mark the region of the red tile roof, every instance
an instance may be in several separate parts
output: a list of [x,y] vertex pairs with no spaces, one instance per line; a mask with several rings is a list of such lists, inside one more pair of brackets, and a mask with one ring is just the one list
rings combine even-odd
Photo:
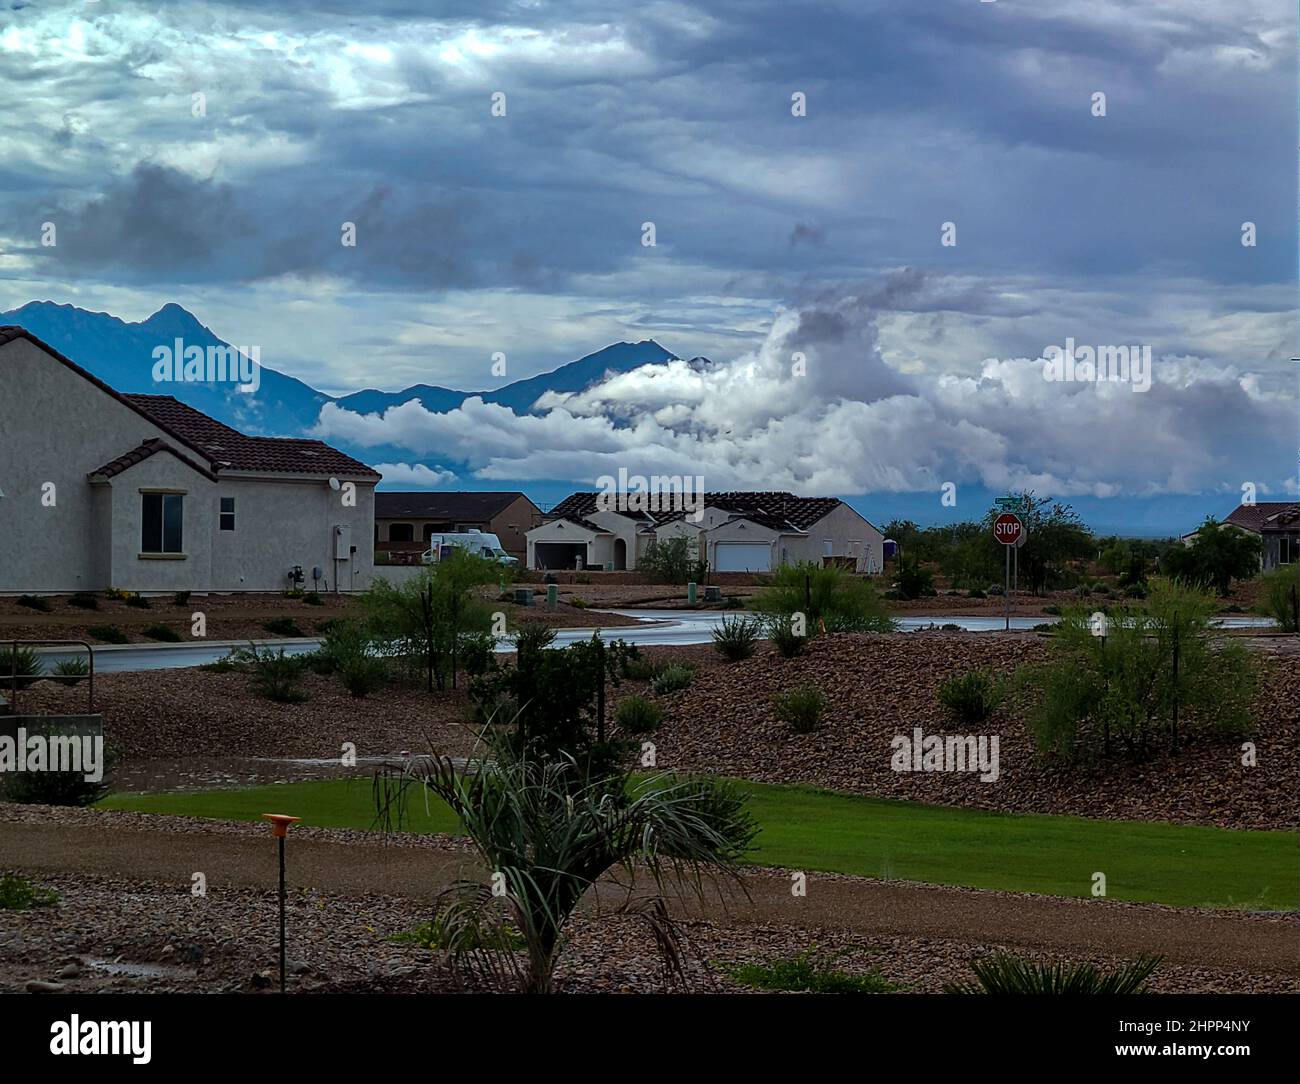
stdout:
[[204,455],[217,467],[239,471],[333,475],[356,475],[379,478],[379,473],[319,440],[248,436],[170,396],[135,394],[125,394],[123,398],[146,414],[162,428],[177,435],[190,447]]
[[[381,475],[366,465],[317,440],[247,436],[169,396],[120,393],[26,329],[15,325],[0,325],[0,347],[20,338],[27,340],[101,390],[146,418],[181,445],[211,464],[211,472],[223,468],[232,470],[352,476],[379,479]],[[139,448],[124,454],[123,459],[139,452]]]
[[1300,502],[1262,502],[1251,505],[1241,505],[1230,514],[1223,522],[1256,533],[1272,529],[1285,529],[1295,522],[1300,513]]
[[216,476],[207,467],[201,465],[158,438],[148,438],[137,447],[93,471],[89,472],[89,477],[100,477],[111,478],[159,452],[168,452],[199,473],[215,482]]

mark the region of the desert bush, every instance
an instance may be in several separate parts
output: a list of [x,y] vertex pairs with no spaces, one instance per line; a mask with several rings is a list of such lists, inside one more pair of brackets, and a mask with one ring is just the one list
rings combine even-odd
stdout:
[[163,642],[179,642],[183,639],[174,629],[160,623],[156,623],[148,626],[142,630],[142,634],[151,639]]
[[1265,573],[1262,612],[1276,621],[1281,631],[1292,633],[1300,631],[1300,562]]
[[356,620],[342,619],[331,623],[322,643],[318,665],[332,670],[353,698],[364,697],[382,687],[387,678],[388,669],[386,660],[378,655],[376,644],[365,626]]
[[[6,772],[0,775],[0,798],[14,803],[79,807],[90,806],[102,798],[111,790],[104,776],[97,780],[86,780],[86,770],[78,771],[38,771]],[[103,745],[103,767],[105,774],[117,758],[111,746]],[[47,731],[51,736],[70,732],[56,724]]]
[[900,560],[896,587],[903,599],[916,599],[934,592],[932,573],[921,565],[918,558],[913,557],[909,560],[905,558]]
[[712,631],[713,648],[727,660],[733,662],[739,661],[752,657],[756,649],[762,625],[758,620],[744,616],[732,617],[727,615]]
[[108,644],[123,644],[129,642],[129,636],[115,625],[98,625],[89,627],[87,631],[91,638]]
[[78,592],[70,596],[68,600],[68,604],[73,607],[89,610],[98,610],[99,606],[98,599],[95,594],[87,592]]
[[151,604],[149,599],[138,593],[127,594],[123,597],[126,605],[133,608],[146,609],[151,609]]
[[318,592],[313,591],[305,593],[302,600],[306,605],[319,606],[324,605],[324,601]]
[[776,695],[771,702],[774,716],[794,733],[809,733],[817,729],[820,723],[824,700],[820,690],[813,684],[803,684]]
[[788,659],[796,657],[803,653],[808,643],[807,631],[799,632],[800,622],[796,614],[774,614],[767,618],[766,625],[768,636],[781,656]]
[[666,667],[662,661],[653,660],[637,652],[628,655],[623,664],[623,676],[631,680],[641,680],[648,681],[652,680]]
[[75,685],[89,675],[89,663],[87,659],[80,657],[60,660],[54,667],[52,673],[52,678],[62,684]]
[[1242,646],[1219,634],[1210,624],[1214,601],[1208,593],[1167,581],[1155,580],[1145,610],[1113,609],[1107,616],[1104,636],[1094,635],[1088,608],[1068,609],[1048,641],[1053,657],[1046,663],[1023,669],[1017,683],[1028,692],[1027,727],[1040,752],[1070,760],[1088,760],[1117,750],[1137,760],[1147,756],[1162,731],[1175,753],[1184,736],[1201,732],[1236,735],[1247,733],[1257,665]]
[[283,647],[273,651],[269,648],[261,648],[251,643],[245,648],[241,648],[231,653],[232,661],[248,668],[251,673],[251,684],[257,694],[267,699],[281,703],[299,703],[307,699],[306,695],[298,686],[304,667],[297,658],[286,656]]
[[637,560],[637,571],[645,575],[650,583],[682,585],[692,582],[704,583],[708,571],[707,560],[695,557],[696,545],[684,536],[677,536],[662,542],[653,542]]
[[18,605],[45,613],[49,613],[51,609],[49,602],[46,598],[40,596],[26,595],[20,595],[16,601]]
[[824,625],[826,632],[882,632],[894,630],[894,626],[872,584],[864,578],[854,576],[839,568],[819,566],[806,561],[801,564],[783,566],[775,572],[772,583],[760,593],[754,605],[756,611],[766,616],[805,614],[809,634],[815,634]]
[[640,735],[655,732],[662,722],[663,712],[659,705],[644,697],[633,695],[622,701],[615,712],[615,720],[621,730],[629,734]]
[[[25,688],[44,675],[44,664],[35,649],[22,646],[0,646],[0,689],[8,689],[15,685],[20,689]],[[11,680],[16,675],[16,683]]]
[[1091,963],[1046,963],[1027,960],[1010,954],[999,953],[970,963],[976,979],[949,985],[944,992],[960,994],[1091,994],[1120,995],[1145,993],[1148,981],[1162,960],[1160,956],[1142,955],[1111,970],[1104,970]]
[[288,616],[278,616],[263,623],[262,627],[265,631],[274,635],[289,637],[301,637],[305,635],[294,619]]
[[173,604],[179,607],[184,607],[188,605],[191,595],[189,590],[175,592],[173,596]]
[[689,667],[683,665],[673,664],[663,668],[651,679],[650,687],[653,692],[661,695],[682,690],[689,687],[693,679],[693,670]]
[[811,949],[795,957],[742,965],[729,972],[733,978],[744,985],[763,990],[806,992],[825,994],[862,994],[887,992],[903,989],[900,985],[885,978],[877,967],[864,974],[852,975],[835,966],[834,958],[825,958],[817,955]]
[[940,685],[937,695],[939,702],[959,721],[966,724],[974,724],[982,722],[995,710],[1001,700],[1001,692],[997,682],[989,671],[975,670],[948,678]]
[[0,877],[0,911],[24,911],[34,907],[49,906],[58,902],[59,896],[57,892],[34,885],[28,878],[16,873],[7,873]]

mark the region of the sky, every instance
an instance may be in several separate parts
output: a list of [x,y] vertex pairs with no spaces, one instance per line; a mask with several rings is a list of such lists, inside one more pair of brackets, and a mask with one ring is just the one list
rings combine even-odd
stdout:
[[[845,3],[475,2],[8,3],[0,23],[0,309],[44,298],[139,320],[169,301],[182,304],[230,343],[260,344],[263,362],[331,393],[425,383],[484,390],[549,369],[615,341],[653,339],[683,358],[708,356],[713,366],[671,365],[618,377],[526,418],[475,399],[443,416],[404,406],[381,418],[328,409],[318,435],[403,449],[398,471],[472,489],[547,479],[588,486],[610,471],[702,474],[707,489],[786,488],[809,494],[868,495],[921,521],[983,511],[940,506],[944,483],[980,495],[1027,487],[1137,522],[1154,506],[1227,512],[1249,483],[1262,500],[1296,496],[1296,12],[1282,0],[854,0]],[[1045,380],[1046,358],[1066,343],[1151,350],[1150,384]],[[45,222],[56,224],[57,244],[41,244]]]

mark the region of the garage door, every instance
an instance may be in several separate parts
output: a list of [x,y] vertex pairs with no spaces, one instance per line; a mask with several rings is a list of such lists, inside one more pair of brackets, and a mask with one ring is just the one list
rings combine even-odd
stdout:
[[715,549],[716,571],[769,571],[771,563],[771,548],[769,544],[731,543],[718,542]]

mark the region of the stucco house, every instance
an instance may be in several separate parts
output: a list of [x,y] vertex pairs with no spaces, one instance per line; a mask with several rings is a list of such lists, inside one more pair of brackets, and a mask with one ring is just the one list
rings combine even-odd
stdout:
[[[694,554],[703,555],[712,571],[767,571],[782,565],[806,562],[837,564],[857,572],[877,573],[883,568],[883,535],[876,527],[838,498],[803,497],[776,491],[704,493],[699,517],[680,511],[601,511],[598,492],[575,492],[552,509],[542,524],[527,532],[529,569],[572,569],[577,567],[631,571],[651,544],[674,537],[686,537]],[[632,504],[615,497],[616,508]]]
[[294,585],[293,570],[301,568],[304,589],[348,591],[368,587],[373,567],[374,470],[317,440],[248,436],[168,396],[119,393],[21,327],[0,328],[0,593],[48,593],[118,589],[143,592],[273,591]]
[[1261,566],[1265,571],[1300,560],[1300,502],[1261,502],[1239,505],[1222,523],[1260,536],[1262,541]]
[[394,561],[411,554],[416,559],[427,548],[430,537],[436,533],[461,533],[477,530],[498,535],[503,549],[524,562],[526,555],[526,532],[541,519],[540,509],[526,496],[518,491],[444,491],[414,492],[380,491],[375,494],[375,544],[377,552],[387,553]]

